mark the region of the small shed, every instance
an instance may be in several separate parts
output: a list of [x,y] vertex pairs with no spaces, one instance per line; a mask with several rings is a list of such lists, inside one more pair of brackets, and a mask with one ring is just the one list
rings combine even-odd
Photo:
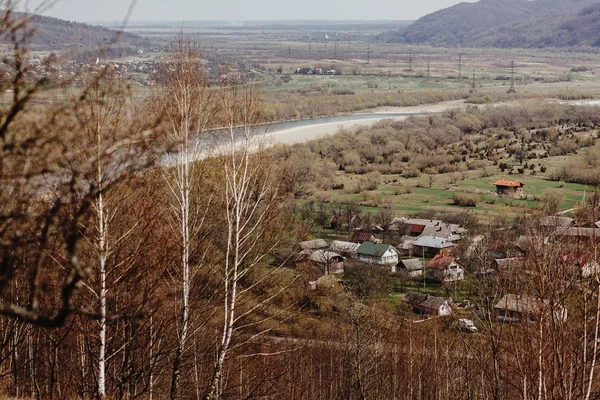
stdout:
[[325,275],[331,274],[342,273],[344,272],[344,257],[336,253],[330,251],[322,250],[317,250],[312,253],[307,259],[311,261],[319,266],[323,271]]
[[543,313],[552,311],[559,321],[565,321],[567,317],[567,312],[565,308],[557,304],[553,310],[550,309],[551,306],[549,301],[530,296],[513,294],[507,294],[501,298],[494,308],[494,313],[498,322],[508,322],[512,323],[521,322],[535,322],[539,317]]
[[358,215],[354,215],[347,213],[343,213],[341,214],[337,214],[332,217],[330,221],[330,225],[332,229],[346,229],[353,230],[361,228],[361,220]]
[[313,240],[300,242],[298,243],[298,247],[302,250],[312,250],[312,251],[321,249],[325,249],[329,247],[328,243],[323,239],[317,239]]
[[508,258],[495,259],[494,262],[496,269],[498,273],[508,275],[512,275],[516,273],[518,274],[522,270],[523,264],[523,259],[519,257],[514,257]]
[[334,240],[329,248],[329,250],[342,255],[346,257],[349,257],[354,259],[358,258],[357,253],[357,248],[361,245],[357,243],[335,240]]
[[396,267],[396,271],[402,276],[410,278],[421,277],[423,276],[424,265],[420,259],[413,258],[409,259],[402,260],[398,263]]
[[351,242],[358,243],[360,244],[368,241],[369,242],[379,242],[379,240],[375,238],[375,237],[372,232],[360,230],[355,230],[352,235]]
[[496,191],[497,194],[503,196],[513,196],[511,197],[522,196],[523,192],[524,183],[517,181],[504,180],[500,180],[496,182],[495,181]]
[[407,292],[403,297],[404,301],[408,303],[412,307],[415,312],[423,314],[428,314],[440,316],[448,316],[452,314],[452,309],[449,301],[441,297],[433,296],[426,294],[415,292]]

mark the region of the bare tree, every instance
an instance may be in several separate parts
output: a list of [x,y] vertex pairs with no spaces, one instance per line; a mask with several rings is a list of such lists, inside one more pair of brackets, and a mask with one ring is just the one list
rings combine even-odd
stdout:
[[161,99],[165,105],[163,111],[168,123],[167,136],[175,145],[175,152],[164,169],[164,178],[171,194],[171,206],[180,241],[181,259],[180,281],[181,285],[181,301],[178,334],[178,343],[173,361],[170,394],[171,399],[176,399],[178,395],[182,361],[189,333],[190,315],[190,289],[191,285],[190,264],[190,254],[194,250],[196,236],[201,228],[208,208],[206,204],[194,204],[194,194],[200,184],[199,160],[201,153],[201,145],[214,113],[212,102],[212,92],[204,75],[200,57],[194,45],[181,39],[176,49],[170,67],[172,68],[160,93]]
[[264,301],[238,315],[238,302],[248,288],[240,289],[240,282],[271,248],[263,243],[271,233],[264,229],[276,205],[275,199],[278,193],[277,175],[273,172],[269,157],[265,153],[260,138],[255,135],[255,126],[261,119],[258,97],[254,89],[236,86],[222,87],[219,93],[219,105],[223,113],[227,130],[227,135],[221,152],[224,186],[223,209],[227,231],[224,265],[222,266],[223,292],[223,318],[215,365],[204,399],[220,399],[222,387],[221,382],[226,361],[238,323],[262,305]]

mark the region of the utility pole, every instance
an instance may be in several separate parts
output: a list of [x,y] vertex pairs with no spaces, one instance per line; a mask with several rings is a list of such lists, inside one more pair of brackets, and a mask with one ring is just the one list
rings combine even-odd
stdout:
[[338,42],[338,41],[335,42],[334,53],[334,59],[337,59]]
[[458,75],[458,80],[461,81],[462,77],[462,53],[459,53],[459,61],[458,70],[459,68]]
[[511,61],[511,85],[507,93],[516,93],[514,76],[515,72],[514,67],[514,61]]
[[312,38],[309,38],[309,56],[311,53],[311,48]]
[[475,74],[475,70],[473,67],[472,78],[472,87],[474,91],[476,88]]
[[430,79],[430,62],[428,59],[427,64],[427,81],[431,80]]
[[370,63],[370,43],[368,43],[367,58],[367,63]]
[[409,72],[413,72],[412,65],[412,48],[409,48],[409,66],[408,70]]

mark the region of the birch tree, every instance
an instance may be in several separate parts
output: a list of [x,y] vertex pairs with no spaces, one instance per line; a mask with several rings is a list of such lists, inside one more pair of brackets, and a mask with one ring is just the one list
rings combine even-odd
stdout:
[[199,54],[192,44],[181,40],[175,52],[161,96],[165,104],[164,111],[167,127],[167,137],[174,145],[174,153],[170,156],[164,169],[164,178],[171,196],[170,205],[180,244],[180,299],[178,323],[177,344],[172,366],[170,398],[175,400],[178,396],[181,368],[190,328],[190,294],[191,280],[190,257],[195,248],[195,241],[203,223],[207,208],[207,204],[196,204],[194,196],[201,182],[201,168],[199,161],[204,135],[209,127],[214,111],[212,100],[212,93],[204,74]]
[[251,287],[240,288],[240,282],[263,258],[273,247],[277,240],[271,240],[279,233],[270,229],[278,229],[267,225],[273,220],[278,192],[277,176],[265,151],[265,142],[256,134],[256,126],[261,120],[261,115],[258,96],[254,89],[242,86],[220,87],[218,102],[223,121],[226,128],[219,154],[222,170],[223,188],[222,209],[226,234],[223,251],[225,255],[221,268],[222,288],[222,324],[213,372],[204,399],[216,399],[221,397],[223,373],[234,335],[244,327],[239,323],[266,304],[272,297],[264,299],[257,304],[240,312],[240,299],[247,295]]

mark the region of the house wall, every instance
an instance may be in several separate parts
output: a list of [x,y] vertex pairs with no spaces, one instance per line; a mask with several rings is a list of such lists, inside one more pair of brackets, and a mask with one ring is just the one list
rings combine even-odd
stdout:
[[411,271],[406,270],[408,269],[403,268],[399,268],[398,270],[400,275],[404,277],[411,278],[422,277],[423,273],[423,270]]
[[382,265],[396,265],[399,261],[398,257],[398,253],[390,249],[384,255],[380,257],[367,255],[363,254],[359,254],[358,257],[359,261],[367,263],[370,263]]
[[422,246],[414,246],[413,250],[414,248],[413,254],[418,257],[422,257],[424,250],[425,257],[430,258],[432,258],[439,254],[446,256],[447,256],[453,253],[452,247],[441,249],[427,247],[423,248]]

